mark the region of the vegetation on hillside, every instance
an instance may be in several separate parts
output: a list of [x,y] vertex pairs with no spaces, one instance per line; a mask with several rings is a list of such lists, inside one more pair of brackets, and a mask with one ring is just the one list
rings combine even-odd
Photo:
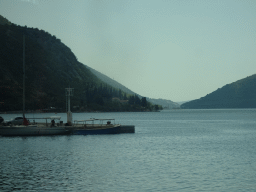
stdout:
[[11,25],[11,22],[4,17],[0,15],[0,25],[5,25],[6,24]]
[[59,111],[66,111],[66,105],[65,88],[70,87],[74,88],[74,95],[71,99],[71,103],[73,107],[72,111],[145,111],[158,110],[159,106],[155,106],[147,102],[145,98],[134,100],[138,96],[128,94],[118,89],[116,89],[99,79],[83,64],[77,61],[76,57],[69,48],[62,43],[61,40],[42,30],[18,26],[13,24],[0,25],[0,84],[0,111],[7,111],[22,110],[23,62],[23,35],[25,36],[26,90],[26,110],[49,110],[54,108]]
[[202,98],[185,103],[181,105],[181,108],[197,109],[224,108],[256,108],[256,74],[254,75],[253,75],[235,82],[224,86],[209,94]]
[[[136,95],[141,99],[144,97],[140,95],[135,93],[126,87],[114,80],[99,72],[89,67],[88,67],[92,73],[98,77],[100,79],[113,87],[117,89],[119,89],[126,93],[130,95]],[[151,103],[157,108],[156,106],[160,107],[158,108],[160,109],[164,108],[168,109],[179,108],[180,106],[180,105],[170,100],[160,99],[145,98]]]

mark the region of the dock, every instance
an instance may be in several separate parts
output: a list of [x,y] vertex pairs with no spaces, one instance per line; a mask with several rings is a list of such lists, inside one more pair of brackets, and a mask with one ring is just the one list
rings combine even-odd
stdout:
[[120,128],[120,133],[135,133],[135,126],[133,125],[121,125]]

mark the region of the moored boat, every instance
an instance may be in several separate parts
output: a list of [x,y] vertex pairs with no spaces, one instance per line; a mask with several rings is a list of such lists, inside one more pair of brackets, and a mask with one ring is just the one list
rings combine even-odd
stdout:
[[[54,120],[56,119],[60,119],[60,117],[56,117],[42,118],[46,120],[46,124],[39,123],[39,124],[34,121],[32,125],[29,122],[25,116],[25,36],[23,36],[23,117],[20,117],[17,119],[22,121],[20,122],[13,121],[6,123],[3,120],[3,118],[0,119],[0,135],[3,136],[32,136],[53,135],[65,135],[70,133],[70,130],[65,127],[67,126],[60,125],[62,126],[55,125]],[[50,125],[52,126],[48,126],[47,121],[47,119],[51,119],[52,124]]]
[[[70,110],[70,96],[73,96],[73,92],[74,88],[66,88],[67,106],[68,106],[67,113],[67,123],[63,124],[64,123],[55,124],[53,117],[48,118],[36,118],[39,119],[46,119],[45,124],[41,123],[35,123],[35,121],[32,124],[27,121],[33,118],[26,119],[25,114],[26,110],[25,109],[25,36],[23,36],[23,117],[18,117],[18,120],[22,121],[17,123],[13,121],[6,123],[2,123],[3,119],[0,119],[0,136],[32,136],[55,135],[63,135],[72,134],[76,135],[101,134],[114,134],[121,133],[120,129],[120,125],[111,124],[110,119],[101,119],[85,120],[88,121],[93,121],[91,125],[87,124],[87,125],[82,124],[78,125],[83,121],[74,121],[74,125],[72,119],[72,113]],[[102,121],[107,120],[107,122],[104,126],[103,123],[97,124],[93,122],[97,120]],[[53,123],[49,126],[47,122],[47,119],[51,119]]]
[[22,125],[20,126],[1,126],[0,129],[0,135],[3,136],[36,136],[55,135],[66,135],[70,133],[70,131],[66,129],[64,128],[66,127],[43,127],[34,125],[30,125],[26,126]]
[[[115,119],[90,119],[88,120],[75,120],[72,129],[72,134],[75,135],[89,135],[106,134],[116,134],[120,133],[120,126],[119,124],[115,124]],[[88,123],[89,122],[91,123]]]
[[[29,119],[33,119],[33,123],[28,125],[3,125],[5,124],[0,125],[0,135],[3,136],[36,136],[55,135],[67,135],[71,133],[70,129],[67,129],[67,127],[61,124],[57,124],[53,123],[56,119],[58,120],[61,118],[59,117],[48,117],[44,118],[37,118],[38,119],[43,119],[47,121],[44,123],[36,123],[35,120],[36,118],[31,118]],[[51,124],[48,124],[47,119],[51,120]]]

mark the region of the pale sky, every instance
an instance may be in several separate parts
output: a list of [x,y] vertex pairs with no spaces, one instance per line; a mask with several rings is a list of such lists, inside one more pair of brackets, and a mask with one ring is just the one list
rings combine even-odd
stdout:
[[117,81],[138,94],[155,99],[161,98],[171,100],[176,102],[197,99],[206,95],[225,85],[256,73],[256,0],[0,0],[0,14],[13,23],[24,26],[42,29],[57,37],[72,50],[80,62],[91,67]]

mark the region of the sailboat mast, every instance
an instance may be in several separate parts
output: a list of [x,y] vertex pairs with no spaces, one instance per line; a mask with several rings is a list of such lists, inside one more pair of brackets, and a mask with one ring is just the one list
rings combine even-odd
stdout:
[[23,118],[25,118],[25,35],[23,35]]

